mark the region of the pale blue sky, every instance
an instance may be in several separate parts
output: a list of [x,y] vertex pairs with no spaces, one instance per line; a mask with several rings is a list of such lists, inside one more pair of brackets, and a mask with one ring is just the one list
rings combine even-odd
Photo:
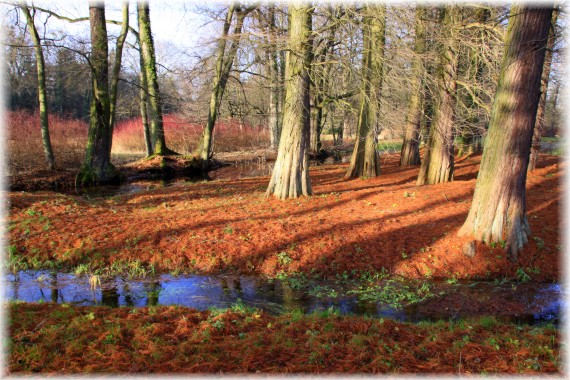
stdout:
[[[211,40],[217,36],[219,26],[215,23],[206,24],[210,17],[194,12],[200,6],[220,6],[227,3],[223,2],[212,3],[205,1],[180,1],[150,0],[151,26],[156,46],[158,62],[168,66],[175,66],[179,63],[188,63],[190,57],[199,52],[203,43]],[[87,17],[89,13],[89,4],[87,0],[80,1],[62,0],[34,0],[34,5],[51,10],[66,17],[73,18]],[[48,33],[62,34],[88,40],[89,36],[89,22],[70,23],[51,17],[47,20],[47,29]],[[121,21],[121,1],[106,1],[106,18]],[[130,8],[130,25],[138,29],[136,23],[136,1],[130,0],[129,4]],[[43,23],[47,18],[43,14],[40,18],[36,18],[36,24],[38,28],[43,28]],[[117,34],[120,27],[108,24],[108,32]],[[9,24],[10,20],[4,20]]]

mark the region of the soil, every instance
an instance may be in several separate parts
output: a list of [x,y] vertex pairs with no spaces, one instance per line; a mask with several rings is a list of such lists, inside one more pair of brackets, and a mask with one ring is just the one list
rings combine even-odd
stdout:
[[[185,178],[204,178],[202,163],[192,156],[175,155],[167,156],[141,157],[141,155],[116,155],[113,160],[122,177],[122,183],[143,180]],[[12,174],[7,176],[7,183],[11,191],[44,191],[48,190],[66,193],[79,193],[75,182],[78,169],[73,169],[74,164],[66,164],[65,168],[50,170],[43,169],[25,170],[15,170]],[[241,178],[232,165],[247,162],[273,162],[276,158],[276,151],[271,149],[256,149],[247,151],[217,153],[210,163],[208,179],[227,178]],[[319,155],[311,153],[309,158],[313,162],[322,164],[328,157],[332,163],[334,157],[339,160],[342,154],[349,154],[353,145],[349,143],[341,146],[326,145]]]
[[327,312],[305,316],[293,313],[275,317],[259,311],[236,308],[225,311],[201,311],[180,307],[111,308],[103,307],[73,307],[55,304],[10,304],[7,325],[9,332],[7,374],[28,374],[40,372],[44,374],[101,373],[228,373],[441,373],[458,375],[473,374],[561,374],[560,331],[552,326],[536,326],[505,324],[491,318],[446,322],[413,324],[359,317],[344,317]]
[[411,278],[458,279],[519,279],[524,275],[535,281],[559,281],[561,179],[565,167],[556,156],[541,155],[537,169],[529,173],[527,181],[527,209],[532,235],[516,264],[508,261],[502,247],[477,243],[472,259],[461,252],[470,238],[459,238],[456,233],[466,218],[474,191],[480,155],[457,158],[454,182],[431,186],[415,186],[418,167],[404,168],[398,167],[398,155],[382,155],[382,176],[370,179],[344,180],[346,164],[326,165],[310,168],[314,196],[284,201],[265,198],[264,193],[270,177],[230,178],[194,183],[180,181],[171,186],[101,199],[90,199],[48,191],[8,193],[9,244],[13,253],[32,266],[54,263],[69,270],[82,263],[98,268],[137,261],[158,271],[175,271],[205,273],[221,273],[225,272],[271,276],[300,272],[326,278],[345,273],[350,276],[383,271]]
[[[125,162],[117,166],[123,178],[122,182],[129,182],[134,180],[147,179],[167,179],[177,177],[197,177],[202,175],[202,166],[195,158],[178,155],[173,156],[156,156],[149,158],[142,158]],[[67,193],[76,193],[80,190],[76,187],[76,182],[77,169],[61,169],[59,170],[41,170],[19,171],[7,177],[8,186],[11,191],[36,191],[49,190]]]

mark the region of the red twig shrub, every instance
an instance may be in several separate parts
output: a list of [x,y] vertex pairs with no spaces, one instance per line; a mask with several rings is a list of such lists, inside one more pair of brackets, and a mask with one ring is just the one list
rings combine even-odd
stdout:
[[[31,113],[27,111],[13,111],[7,113],[8,141],[6,152],[8,166],[11,173],[29,170],[46,168],[41,136],[39,112]],[[55,115],[49,115],[49,128],[57,167],[61,169],[79,169],[84,157],[89,126],[87,122]],[[259,125],[241,124],[235,120],[217,122],[214,132],[214,152],[224,152],[245,150],[269,146],[269,134],[265,126]],[[114,162],[118,165],[124,156],[128,159],[135,159],[146,153],[141,118],[134,118],[118,122],[114,131],[112,152]],[[193,152],[200,138],[203,128],[202,124],[190,122],[174,115],[166,115],[164,119],[166,140],[169,147],[182,154],[189,154]]]
[[[6,156],[9,169],[12,173],[22,171],[47,167],[42,144],[39,113],[31,113],[27,111],[13,111],[6,114],[7,136]],[[49,127],[51,140],[56,162],[57,168],[78,168],[83,161],[88,131],[88,124],[82,120],[66,118],[58,115],[49,115]]]
[[[214,152],[221,152],[238,151],[268,146],[269,141],[269,134],[266,127],[261,125],[241,124],[237,120],[218,121],[214,130]],[[164,115],[164,122],[165,136],[168,147],[182,154],[189,154],[193,152],[202,134],[203,124],[186,120],[174,115]],[[113,153],[145,153],[144,135],[140,117],[118,122],[115,128],[113,146]]]

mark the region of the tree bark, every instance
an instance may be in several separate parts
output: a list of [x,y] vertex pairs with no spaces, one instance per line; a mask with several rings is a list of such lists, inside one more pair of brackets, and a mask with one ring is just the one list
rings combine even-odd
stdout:
[[270,146],[271,149],[277,149],[279,141],[281,130],[280,105],[280,86],[282,85],[279,81],[279,69],[278,52],[276,30],[275,9],[275,5],[271,5],[269,9],[269,23],[268,28],[269,38],[268,61],[267,63],[271,86],[270,88],[269,111]]
[[414,166],[420,164],[419,143],[419,138],[421,123],[423,94],[424,90],[425,72],[423,65],[423,56],[425,52],[425,31],[424,20],[426,16],[425,8],[422,6],[417,6],[416,11],[414,53],[412,65],[412,73],[410,91],[410,95],[407,118],[407,126],[401,150],[400,161],[400,166]]
[[278,154],[267,191],[266,196],[274,196],[280,199],[295,198],[303,195],[307,196],[312,194],[308,164],[309,133],[310,127],[310,97],[309,90],[310,86],[309,75],[311,48],[312,10],[309,5],[289,4],[289,11],[290,22],[289,31],[289,49],[286,60],[286,93],[283,114],[283,127],[278,150]]
[[119,181],[119,176],[110,159],[112,140],[112,127],[110,123],[110,107],[108,61],[108,41],[107,36],[104,4],[100,2],[90,2],[89,10],[90,14],[90,23],[91,49],[90,62],[92,73],[92,97],[90,109],[90,123],[85,161],[78,175],[78,182],[81,186],[103,184]]
[[383,66],[385,39],[385,30],[386,10],[385,5],[366,5],[366,12],[363,23],[363,64],[361,101],[355,144],[348,169],[345,178],[354,178],[358,177],[369,178],[378,176],[380,172],[380,164],[377,146],[379,103],[383,79]]
[[[197,147],[196,152],[205,164],[211,157],[213,131],[217,118],[219,108],[236,54],[241,36],[244,19],[251,10],[251,8],[243,10],[239,4],[232,3],[229,8],[227,16],[224,24],[222,36],[218,43],[217,56],[216,73],[214,79],[210,99],[207,123]],[[237,16],[232,35],[233,39],[227,53],[226,52],[226,43],[234,12]]]
[[546,102],[552,59],[552,53],[556,40],[556,27],[558,16],[558,10],[553,10],[552,19],[550,31],[548,39],[544,65],[541,82],[541,94],[538,107],[532,141],[530,157],[528,168],[531,171],[535,169],[540,149],[540,141],[544,131],[545,121]]
[[[471,87],[463,97],[464,109],[464,115],[460,116],[466,121],[458,126],[456,134],[457,150],[457,158],[465,155],[469,155],[480,151],[481,146],[480,141],[485,130],[485,126],[488,122],[488,118],[481,114],[481,103],[485,102],[481,97],[485,82],[490,75],[487,60],[484,53],[487,37],[487,28],[481,26],[471,38],[467,51],[459,55],[458,67],[464,67],[465,73],[465,82]],[[489,8],[469,8],[462,10],[475,19],[473,20],[483,26],[492,26],[495,20],[490,20],[491,16],[491,12]]]
[[139,78],[140,82],[139,97],[139,106],[144,136],[145,145],[147,157],[150,157],[153,153],[153,149],[152,145],[150,127],[148,117],[148,95],[147,91],[148,85],[146,77],[146,73],[144,65],[144,60],[142,54],[142,49],[139,49],[139,55],[140,69]]
[[318,64],[312,66],[313,81],[315,85],[315,93],[313,102],[315,115],[314,122],[311,128],[310,139],[310,151],[318,155],[322,148],[321,134],[323,130],[327,112],[325,109],[330,102],[331,97],[329,91],[330,76],[332,67],[332,64],[328,62],[333,52],[335,44],[335,36],[338,23],[333,14],[332,24],[329,29],[325,45],[318,55],[312,58],[314,61],[318,61]]
[[151,138],[153,149],[153,154],[160,155],[164,155],[177,154],[167,147],[165,139],[162,104],[162,100],[159,88],[156,66],[156,61],[153,41],[150,24],[149,5],[145,2],[139,2],[137,6],[140,46],[142,53],[147,83],[148,101],[148,108],[150,119],[150,124]]
[[25,4],[19,5],[25,16],[34,46],[36,61],[38,89],[38,96],[42,142],[47,165],[50,170],[55,169],[55,160],[51,143],[49,130],[48,111],[47,94],[45,70],[45,61],[40,38],[34,23],[34,20],[27,5]]
[[552,106],[550,114],[550,129],[551,133],[556,133],[553,131],[556,131],[558,127],[559,116],[558,105],[558,99],[560,87],[560,81],[558,81],[554,90],[554,93],[552,97],[552,101],[551,102]]
[[505,45],[506,49],[502,63],[498,86],[492,110],[488,132],[472,204],[467,218],[458,235],[469,235],[486,243],[503,242],[508,256],[511,260],[517,261],[518,253],[527,242],[530,230],[526,214],[526,191],[525,186],[531,141],[540,94],[541,79],[549,28],[551,22],[552,8],[540,8],[533,5],[512,5]]
[[118,84],[122,61],[123,46],[128,33],[129,23],[129,7],[128,2],[124,2],[122,8],[122,25],[120,33],[116,43],[115,54],[115,60],[113,64],[110,93],[110,128],[113,129],[115,124],[116,116],[116,108]]
[[421,164],[417,185],[434,184],[451,181],[453,177],[454,161],[454,146],[453,142],[455,97],[456,93],[456,75],[457,67],[456,46],[457,42],[455,36],[454,25],[459,15],[456,6],[449,5],[443,11],[441,24],[444,35],[439,47],[438,94],[439,98],[435,105],[434,118],[430,130],[424,158]]

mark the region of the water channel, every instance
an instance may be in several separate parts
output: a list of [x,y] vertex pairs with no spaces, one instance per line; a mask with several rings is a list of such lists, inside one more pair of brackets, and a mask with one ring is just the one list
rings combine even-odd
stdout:
[[138,307],[164,305],[179,305],[204,310],[212,307],[227,308],[239,303],[275,314],[299,310],[305,313],[326,310],[332,307],[341,314],[363,315],[415,322],[422,320],[446,320],[485,315],[491,315],[507,321],[535,324],[547,321],[557,323],[564,307],[563,292],[560,285],[551,283],[518,285],[487,282],[458,283],[452,285],[434,281],[430,286],[436,296],[415,304],[390,304],[376,300],[364,299],[357,294],[348,292],[336,283],[314,283],[312,288],[328,289],[327,294],[316,295],[306,288],[294,289],[285,281],[264,279],[257,277],[230,275],[207,276],[203,275],[190,275],[174,276],[165,274],[141,279],[127,279],[119,276],[105,279],[94,286],[89,277],[48,271],[21,271],[7,274],[3,277],[4,300],[19,300],[27,302],[47,302],[66,303],[78,306]]

